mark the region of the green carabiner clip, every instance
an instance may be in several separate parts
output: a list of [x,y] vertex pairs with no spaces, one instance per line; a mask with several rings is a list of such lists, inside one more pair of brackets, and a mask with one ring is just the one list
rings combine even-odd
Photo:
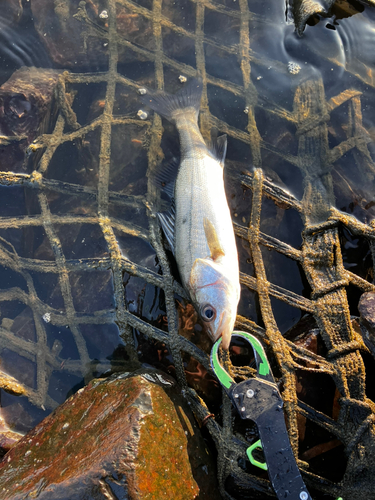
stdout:
[[252,465],[253,465],[264,470],[268,470],[267,463],[265,462],[261,462],[257,461],[253,456],[252,453],[254,449],[261,449],[263,450],[262,444],[260,439],[254,443],[249,447],[247,448],[246,453]]
[[[252,335],[246,332],[240,332],[234,331],[231,337],[241,337],[247,339],[253,348],[254,352],[258,357],[258,374],[266,378],[270,376],[270,369],[266,355],[262,346],[258,339]],[[220,364],[218,356],[218,351],[222,340],[221,338],[213,345],[211,356],[211,360],[214,371],[223,386],[228,390],[236,383],[232,378]],[[251,464],[264,470],[268,470],[266,462],[260,462],[253,457],[252,453],[254,449],[263,449],[261,441],[260,439],[247,448],[246,452]]]
[[[274,381],[270,371],[270,367],[266,355],[262,346],[258,339],[252,335],[246,332],[234,331],[231,337],[245,338],[251,345],[259,361],[257,364],[258,366],[258,374],[266,379],[270,377]],[[221,365],[218,356],[218,352],[222,339],[220,338],[213,346],[211,356],[211,361],[213,369],[220,382],[226,389],[230,389],[231,386],[235,384],[235,382]]]

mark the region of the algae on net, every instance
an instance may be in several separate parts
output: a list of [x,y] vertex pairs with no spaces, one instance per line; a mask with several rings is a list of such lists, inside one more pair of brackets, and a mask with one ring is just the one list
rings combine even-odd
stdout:
[[[248,497],[266,498],[271,487],[245,459],[246,444],[257,439],[255,428],[232,419],[231,402],[207,397],[215,386],[208,357],[210,347],[176,277],[172,255],[166,252],[154,213],[165,205],[151,179],[161,161],[174,155],[175,131],[154,114],[140,121],[137,89],[147,85],[174,91],[182,86],[180,76],[190,78],[200,72],[205,82],[199,124],[207,141],[214,132],[229,134],[225,181],[239,249],[242,294],[236,325],[265,340],[274,373],[280,377],[292,446],[313,498],[348,497],[368,498],[373,488],[374,396],[364,377],[373,370],[373,361],[349,314],[357,315],[357,301],[362,291],[373,291],[374,222],[373,63],[368,52],[358,49],[358,32],[371,47],[373,10],[369,7],[351,17],[307,25],[300,38],[286,16],[283,0],[266,5],[258,0],[184,1],[177,6],[170,0],[89,2],[67,2],[65,9],[43,10],[43,0],[31,2],[37,30],[59,74],[53,97],[60,113],[33,137],[20,161],[21,169],[7,163],[0,167],[2,201],[0,224],[1,280],[1,316],[0,339],[2,367],[27,387],[28,396],[22,399],[1,392],[2,412],[10,424],[25,431],[89,379],[108,370],[133,369],[141,359],[173,373],[189,399],[198,419],[205,422],[218,450],[218,476],[223,494],[238,498],[246,487]],[[303,313],[314,319],[320,348],[314,351],[294,340],[292,328],[300,328]],[[308,375],[310,387],[318,387],[324,374],[332,384],[325,401],[325,413],[311,406],[303,396]],[[349,250],[361,247],[364,265],[348,266]],[[18,97],[12,108],[16,123],[25,113],[24,99]],[[6,150],[17,135],[7,131],[2,147]],[[233,361],[245,362],[239,345],[233,352]],[[243,377],[252,371],[234,368]],[[109,17],[100,16],[105,7]],[[69,42],[61,41],[73,32]]]

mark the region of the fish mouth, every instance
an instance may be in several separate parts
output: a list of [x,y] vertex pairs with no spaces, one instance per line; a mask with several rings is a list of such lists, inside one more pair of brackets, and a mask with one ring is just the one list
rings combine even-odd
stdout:
[[228,351],[231,340],[232,333],[231,328],[227,328],[223,330],[221,334],[222,340],[222,346],[226,351],[227,349]]
[[222,347],[227,350],[228,350],[230,344],[232,332],[231,323],[228,311],[222,311],[219,317],[211,328],[209,328],[209,333],[211,338],[213,342],[217,341],[221,337],[222,339]]

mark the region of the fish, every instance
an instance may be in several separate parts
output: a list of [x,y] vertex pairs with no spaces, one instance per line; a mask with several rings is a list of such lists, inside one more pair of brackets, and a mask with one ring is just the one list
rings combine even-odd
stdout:
[[[180,146],[180,161],[176,166],[176,160],[165,169],[163,183],[164,189],[171,199],[170,210],[158,213],[158,218],[166,238],[176,260],[183,286],[188,293],[203,323],[206,332],[213,342],[222,337],[222,345],[225,350],[229,347],[236,317],[240,294],[239,271],[238,256],[232,222],[224,187],[223,170],[227,147],[227,135],[219,136],[209,148],[201,135],[198,120],[203,84],[201,79],[193,79],[175,94],[171,95],[163,91],[146,90],[146,94],[141,96],[142,103],[146,105],[175,125],[179,134]],[[160,172],[157,180],[161,181]]]

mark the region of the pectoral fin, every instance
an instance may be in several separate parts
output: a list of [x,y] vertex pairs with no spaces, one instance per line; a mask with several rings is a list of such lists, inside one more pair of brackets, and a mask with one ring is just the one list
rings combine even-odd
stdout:
[[175,209],[174,200],[172,200],[171,208],[170,211],[162,212],[157,213],[158,218],[163,230],[165,236],[169,244],[171,250],[173,254],[175,253],[174,244],[174,237],[175,215]]
[[224,163],[226,155],[227,147],[227,135],[225,134],[223,135],[218,137],[214,140],[212,142],[211,148],[210,148],[213,155],[219,162],[221,165],[223,169],[224,167]]
[[210,220],[204,217],[203,223],[206,239],[210,252],[211,257],[214,261],[220,257],[225,255],[224,251],[221,245],[214,226]]

